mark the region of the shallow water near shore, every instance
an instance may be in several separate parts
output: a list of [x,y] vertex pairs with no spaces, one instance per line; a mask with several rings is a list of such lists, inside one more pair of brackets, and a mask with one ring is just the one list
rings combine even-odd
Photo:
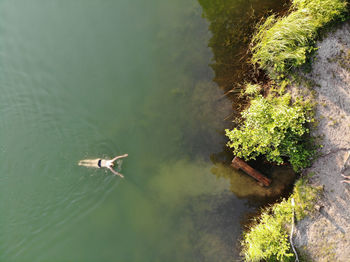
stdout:
[[[0,261],[226,261],[239,260],[239,239],[246,214],[254,211],[258,205],[249,200],[248,194],[233,192],[229,179],[225,178],[227,167],[215,166],[211,160],[221,157],[226,141],[222,130],[232,124],[224,118],[232,113],[231,101],[224,96],[227,87],[212,79],[219,77],[209,65],[220,60],[207,45],[216,32],[209,30],[211,19],[206,20],[201,14],[210,7],[192,0],[168,1],[153,0],[149,1],[134,0],[102,1],[79,0],[69,1],[6,1],[0,2],[0,121],[1,127],[0,164]],[[122,163],[123,180],[104,170],[77,166],[80,159],[110,157],[125,153],[130,154]],[[237,4],[233,7],[245,10],[252,8],[269,9],[253,0]],[[274,7],[280,1],[263,1]],[[219,0],[212,8],[222,6]],[[251,185],[241,181],[242,187]]]

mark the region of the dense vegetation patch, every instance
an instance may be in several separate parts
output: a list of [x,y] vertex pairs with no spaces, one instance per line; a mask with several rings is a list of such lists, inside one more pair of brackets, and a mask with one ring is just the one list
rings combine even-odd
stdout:
[[263,24],[259,26],[257,32],[253,38],[252,43],[252,61],[254,64],[258,63],[261,68],[268,71],[271,78],[283,78],[293,67],[297,67],[304,64],[307,60],[309,55],[315,50],[314,45],[321,28],[323,28],[332,22],[340,20],[345,20],[347,13],[347,0],[293,0],[289,15],[281,18],[277,18],[273,15],[267,18]]
[[[296,172],[311,164],[311,160],[315,153],[310,137],[309,123],[314,121],[313,116],[313,107],[311,103],[303,101],[302,98],[292,101],[290,94],[286,94],[284,89],[293,79],[287,76],[292,70],[310,61],[311,54],[316,50],[315,44],[320,32],[334,22],[343,21],[348,17],[348,8],[346,0],[293,0],[289,15],[279,18],[274,15],[267,18],[264,23],[259,25],[251,44],[252,62],[267,72],[270,78],[279,80],[280,88],[274,91],[274,86],[270,87],[270,92],[276,94],[265,97],[259,95],[261,88],[257,85],[247,85],[245,93],[251,97],[250,106],[242,112],[242,121],[239,127],[225,131],[229,139],[228,146],[232,148],[234,154],[247,160],[254,159],[262,154],[270,161],[281,165],[287,158]],[[311,211],[319,190],[310,186],[302,179],[296,182],[293,193],[290,198],[265,209],[255,221],[249,231],[245,233],[242,241],[243,251],[246,261],[291,261],[295,260],[288,238],[289,227],[292,221],[294,208],[296,219],[300,220]],[[291,199],[295,200],[296,206],[292,208]]]
[[[274,162],[278,164],[284,163],[284,159],[288,158],[295,171],[297,171],[308,166],[313,155],[314,151],[309,145],[309,138],[308,140],[309,129],[306,124],[313,121],[312,112],[312,106],[308,103],[300,101],[291,102],[291,97],[288,93],[280,97],[272,96],[265,98],[260,95],[256,95],[251,101],[249,108],[242,112],[243,121],[240,127],[232,130],[225,129],[226,134],[230,140],[227,145],[233,149],[233,154],[246,160],[255,159],[260,155],[264,155],[268,161]],[[251,86],[246,90],[250,93],[259,90],[257,86]]]
[[291,225],[293,213],[293,207],[291,203],[292,197],[295,201],[294,211],[296,219],[299,220],[303,219],[306,215],[312,211],[314,204],[321,189],[319,188],[314,188],[308,184],[306,179],[301,179],[296,182],[293,194],[287,200],[285,199],[280,203],[269,207],[264,210],[259,218],[255,220],[253,225],[248,232],[244,234],[242,243],[243,251],[246,261],[259,261],[263,260],[271,262],[274,261],[295,261],[295,257],[292,251],[288,238],[289,226]]

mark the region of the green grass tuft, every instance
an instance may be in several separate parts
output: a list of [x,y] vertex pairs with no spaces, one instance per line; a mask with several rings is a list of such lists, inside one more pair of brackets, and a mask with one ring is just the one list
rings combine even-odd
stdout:
[[274,15],[268,17],[264,23],[258,27],[257,32],[253,38],[252,43],[252,63],[259,64],[260,68],[267,70],[271,78],[277,79],[284,78],[287,73],[293,68],[298,67],[306,63],[308,59],[315,49],[315,43],[320,30],[332,22],[343,20],[347,17],[347,4],[346,0],[293,0],[291,10],[288,16],[278,18]]
[[296,182],[293,194],[287,200],[283,198],[282,202],[269,207],[264,210],[259,218],[255,220],[254,224],[249,231],[244,234],[242,244],[243,248],[242,252],[246,261],[259,261],[263,260],[271,262],[274,261],[296,261],[290,245],[288,235],[290,225],[292,221],[293,212],[293,208],[291,204],[291,199],[294,198],[295,202],[295,207],[294,207],[296,219],[301,220],[313,210],[313,206],[321,189],[317,188],[314,188],[308,184],[306,179],[300,179]]

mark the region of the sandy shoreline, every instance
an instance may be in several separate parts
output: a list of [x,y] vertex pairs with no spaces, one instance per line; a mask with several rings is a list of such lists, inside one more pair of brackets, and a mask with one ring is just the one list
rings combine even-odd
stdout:
[[342,178],[341,173],[350,175],[350,22],[347,22],[331,33],[317,45],[319,49],[312,65],[312,72],[305,76],[317,85],[313,88],[316,92],[316,100],[317,104],[316,115],[319,124],[313,134],[322,137],[321,143],[323,147],[320,152],[321,156],[313,163],[312,167],[304,171],[304,173],[315,173],[310,182],[316,186],[324,186],[324,193],[318,203],[319,209],[314,216],[305,219],[297,224],[297,230],[294,236],[296,246],[301,250],[305,250],[313,261],[335,261],[346,262],[350,261],[350,184],[341,183]]

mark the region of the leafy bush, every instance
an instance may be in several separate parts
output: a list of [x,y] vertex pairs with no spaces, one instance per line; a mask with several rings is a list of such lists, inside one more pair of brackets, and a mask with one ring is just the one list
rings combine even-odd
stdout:
[[308,57],[315,49],[314,47],[317,36],[321,28],[334,21],[339,20],[344,20],[347,13],[347,7],[346,0],[293,0],[290,14],[287,17],[277,18],[273,15],[267,18],[265,22],[258,28],[257,32],[252,41],[252,62],[260,64],[260,68],[267,70],[272,78],[283,78],[286,73],[294,67],[298,67],[306,62]]
[[278,164],[284,163],[284,157],[288,157],[295,171],[297,171],[308,166],[313,155],[314,151],[308,148],[306,137],[310,130],[304,125],[314,120],[311,116],[312,109],[310,105],[296,101],[291,105],[291,97],[288,93],[283,96],[266,98],[259,95],[252,99],[249,108],[242,112],[243,123],[241,127],[230,130],[226,129],[226,134],[230,140],[227,145],[232,148],[235,155],[246,160],[255,159],[260,155],[265,155],[268,161],[275,162]]
[[244,234],[242,243],[243,251],[246,261],[260,261],[263,259],[270,262],[275,261],[294,261],[295,258],[290,246],[288,238],[288,227],[292,221],[293,212],[293,208],[291,204],[291,199],[294,198],[295,202],[295,215],[298,220],[302,219],[311,211],[320,189],[311,187],[307,182],[307,180],[301,179],[296,182],[293,194],[291,196],[288,200],[284,199],[279,203],[265,209],[259,219],[254,220],[254,224],[249,231]]

